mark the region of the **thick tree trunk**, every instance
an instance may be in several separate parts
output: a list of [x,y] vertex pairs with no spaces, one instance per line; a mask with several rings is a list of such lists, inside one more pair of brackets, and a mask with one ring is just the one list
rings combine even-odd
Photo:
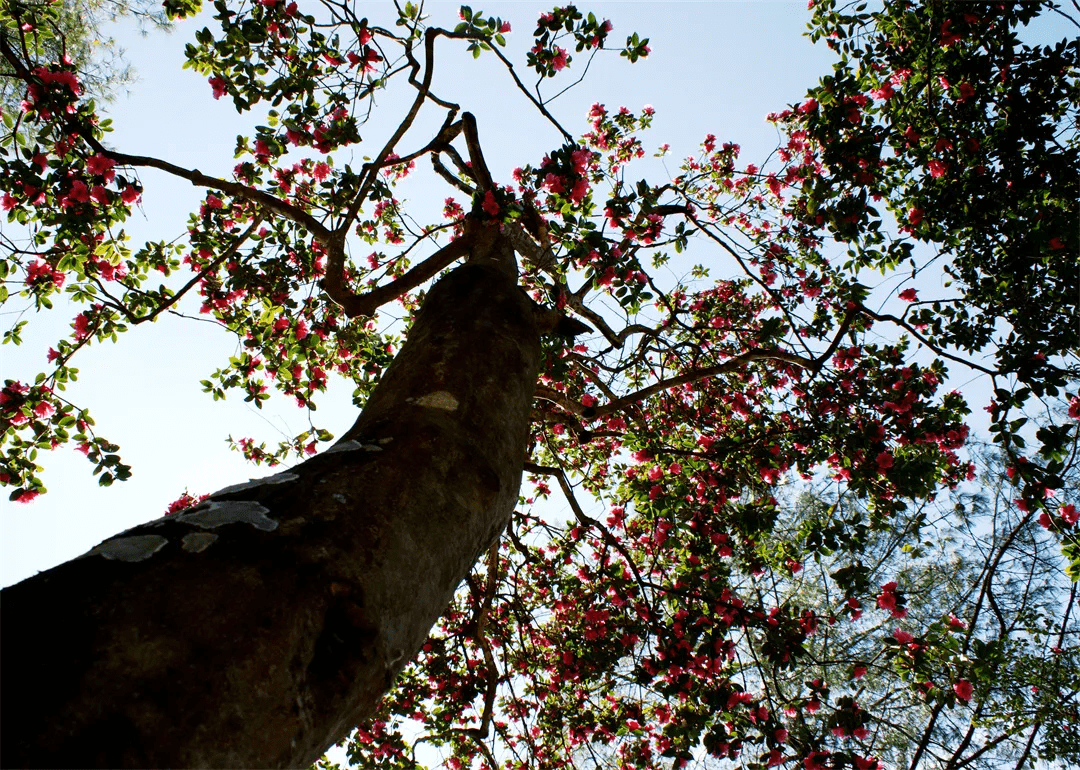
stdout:
[[129,530],[83,556],[2,591],[2,744],[0,760],[5,767],[306,767],[371,712],[397,672],[414,656],[477,557],[500,535],[516,505],[540,349],[534,306],[503,269],[476,263],[458,268],[433,288],[403,348],[353,428],[331,450],[275,477],[223,490],[190,511]]

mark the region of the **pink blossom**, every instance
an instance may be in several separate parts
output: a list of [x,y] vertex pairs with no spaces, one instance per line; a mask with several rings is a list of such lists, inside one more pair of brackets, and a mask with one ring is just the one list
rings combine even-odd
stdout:
[[579,178],[570,192],[569,197],[572,202],[576,204],[580,204],[589,192],[590,186],[587,179],[583,177]]
[[941,27],[941,38],[940,42],[943,47],[948,48],[960,39],[960,35],[951,31],[952,20],[950,19],[944,22]]
[[565,187],[561,177],[553,173],[549,173],[545,175],[543,182],[543,187],[553,194],[560,194],[565,191]]
[[89,202],[89,189],[85,183],[80,180],[73,180],[71,189],[68,194],[66,199],[70,202],[79,202],[84,203]]
[[959,699],[966,703],[970,700],[973,692],[973,686],[967,679],[961,679],[953,685],[953,690]]
[[221,78],[216,76],[208,79],[211,86],[214,99],[216,100],[227,93],[226,88],[226,82]]
[[886,80],[876,89],[871,90],[870,93],[873,98],[888,101],[895,93],[891,80]]
[[84,339],[89,336],[91,330],[89,324],[89,318],[86,312],[83,312],[76,316],[74,320],[75,335],[76,339]]
[[553,49],[555,50],[555,55],[551,62],[552,66],[555,71],[560,71],[566,67],[568,62],[567,54],[565,50],[557,46]]

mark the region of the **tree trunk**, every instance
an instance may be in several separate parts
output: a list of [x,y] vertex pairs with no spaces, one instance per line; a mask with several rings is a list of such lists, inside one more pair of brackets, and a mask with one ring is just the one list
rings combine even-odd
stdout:
[[458,268],[433,287],[402,349],[354,426],[331,450],[277,476],[223,490],[193,509],[134,528],[71,561],[2,591],[2,762],[5,767],[306,767],[368,715],[401,668],[413,658],[476,559],[502,533],[517,500],[540,352],[535,306],[504,269],[474,262]]

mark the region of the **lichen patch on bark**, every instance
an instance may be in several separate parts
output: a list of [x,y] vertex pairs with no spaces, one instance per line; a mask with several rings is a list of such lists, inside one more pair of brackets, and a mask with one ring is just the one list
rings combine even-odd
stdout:
[[200,532],[186,534],[182,540],[182,546],[183,550],[194,553],[202,552],[218,539],[218,535],[212,533]]
[[346,441],[343,441],[330,447],[321,454],[325,455],[334,454],[334,453],[359,450],[363,448],[363,446],[359,441],[353,440]]
[[178,520],[206,529],[213,528],[236,522],[248,523],[260,530],[271,531],[277,528],[278,522],[268,517],[269,509],[256,502],[250,501],[214,501],[203,503],[189,511],[178,516]]
[[446,391],[435,391],[416,399],[415,404],[423,407],[443,409],[449,411],[453,411],[457,409],[459,405],[457,398],[452,394]]
[[247,482],[226,487],[213,493],[210,497],[216,497],[248,490],[266,484],[276,484],[285,483],[298,480],[300,478],[295,474],[286,472],[282,472],[271,476],[257,479],[253,479]]
[[141,561],[148,558],[154,553],[159,550],[168,542],[166,538],[158,535],[136,535],[127,537],[116,538],[102,543],[90,551],[88,555],[100,555],[108,559],[129,562]]

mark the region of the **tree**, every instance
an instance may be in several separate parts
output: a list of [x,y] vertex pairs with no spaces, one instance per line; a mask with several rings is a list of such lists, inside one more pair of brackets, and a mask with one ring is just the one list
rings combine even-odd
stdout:
[[[501,51],[509,25],[464,6],[454,29],[433,26],[411,3],[384,26],[360,17],[350,3],[215,5],[217,31],[199,30],[188,57],[216,94],[264,121],[239,140],[231,179],[112,148],[70,65],[18,44],[22,26],[6,11],[0,53],[26,89],[25,112],[10,121],[0,181],[8,222],[24,228],[5,255],[5,272],[38,310],[65,286],[69,299],[87,305],[32,386],[8,380],[3,389],[4,482],[26,502],[43,491],[37,452],[76,443],[106,484],[130,472],[86,412],[62,398],[74,356],[88,345],[153,319],[193,293],[244,348],[204,386],[262,404],[270,384],[310,409],[335,369],[357,383],[358,420],[332,448],[268,479],[220,491],[103,543],[88,555],[4,590],[4,760],[7,764],[280,766],[310,763],[360,722],[351,757],[367,767],[411,767],[405,717],[422,724],[421,741],[445,746],[450,764],[678,766],[702,752],[753,766],[877,767],[893,736],[888,705],[861,701],[859,678],[846,655],[823,659],[823,626],[865,610],[900,618],[908,595],[928,593],[927,609],[946,606],[953,589],[932,571],[880,583],[875,553],[902,521],[894,547],[918,551],[921,510],[942,487],[974,480],[974,468],[958,454],[966,443],[968,403],[958,391],[942,393],[946,363],[993,378],[992,429],[1018,491],[1012,542],[1031,542],[1037,523],[1059,541],[1074,575],[1079,561],[1074,507],[1063,488],[1076,463],[1075,219],[1079,144],[1076,40],[1032,50],[1013,31],[1051,5],[887,4],[880,10],[813,8],[812,35],[825,37],[841,56],[804,103],[775,115],[782,143],[770,165],[737,167],[739,147],[708,137],[674,180],[629,182],[651,112],[608,109],[599,103],[577,139]],[[959,641],[959,626],[927,617],[920,633],[871,629],[861,644],[894,661],[897,686],[925,698],[934,716],[925,745],[949,722],[937,714],[972,708],[972,723],[1003,718],[1013,701],[991,698],[1003,645]],[[491,177],[479,125],[458,105],[438,97],[436,46],[459,45],[496,59],[564,142],[522,166],[510,187]],[[119,229],[141,193],[139,169],[159,169],[208,190],[186,244],[149,243],[132,252]],[[571,6],[541,14],[527,59],[540,84],[564,76],[607,46],[612,24]],[[357,170],[333,158],[360,141],[359,129],[376,94],[396,84],[416,95],[392,137]],[[395,194],[396,183],[422,159],[463,199],[445,203],[444,222],[416,227]],[[1023,759],[1076,757],[1062,721],[1067,709],[1038,710]],[[797,477],[831,479],[836,506],[808,515],[775,492]],[[276,449],[239,442],[246,457],[273,465],[334,438],[321,427]],[[378,309],[397,301],[414,317],[395,357]],[[1074,625],[1059,626],[1060,688],[1075,682]],[[556,483],[570,507],[571,521],[531,506]],[[785,590],[811,561],[840,567],[817,577],[811,593]],[[420,145],[405,144],[422,111],[437,111],[442,125]],[[1019,610],[995,611],[1022,646],[1035,631]],[[731,274],[716,255],[682,273],[665,270],[708,246],[730,261]],[[939,270],[953,285],[942,288],[920,281],[893,296],[894,282]],[[648,41],[631,34],[621,52],[631,62],[648,55]],[[821,664],[829,675],[801,683],[788,675]],[[1018,411],[1044,409],[1033,437]],[[890,281],[876,290],[858,281],[880,268]],[[534,484],[534,497],[518,502],[523,467]],[[351,244],[379,244],[367,260],[353,260]],[[198,11],[198,2],[167,2],[176,16]],[[605,506],[598,516],[577,499],[586,492]],[[983,600],[954,603],[957,611],[984,612]],[[978,618],[956,618],[980,642]]]
[[[1012,488],[999,453],[984,446],[976,452],[981,490],[924,502],[896,518],[893,531],[870,532],[863,554],[863,579],[879,591],[876,601],[820,628],[807,642],[807,652],[793,668],[763,671],[760,687],[780,698],[806,681],[833,683],[851,676],[858,684],[858,700],[875,719],[855,721],[854,728],[873,741],[876,755],[889,767],[1020,767],[1031,753],[1044,723],[1062,727],[1076,723],[1076,648],[1065,643],[1076,635],[1076,584],[1066,579],[1052,539],[1012,502]],[[804,606],[827,606],[833,603],[824,593],[830,576],[856,572],[846,551],[825,549],[820,559],[791,576],[772,574],[750,589]],[[793,514],[769,536],[788,540],[801,531],[826,540],[835,522],[860,504],[856,497],[835,498],[804,493],[792,506]],[[819,740],[843,723],[826,710],[799,713],[790,726],[792,742]],[[971,708],[950,708],[935,693],[944,683],[992,670],[969,696]],[[1045,759],[1075,757],[1077,736],[1068,729],[1039,743]],[[881,646],[880,638],[908,633],[912,643]],[[764,657],[766,636],[748,639],[753,655]],[[948,668],[967,658],[960,672]],[[1066,483],[1075,495],[1076,479]]]
[[[115,48],[115,41],[105,36],[103,30],[106,24],[124,16],[135,16],[144,26],[165,29],[169,26],[163,10],[147,0],[120,3],[113,0],[69,0],[68,2],[16,4],[5,10],[5,23],[10,23],[12,33],[17,30],[20,45],[25,47],[24,58],[32,57],[40,61],[67,60],[77,73],[80,87],[100,99],[109,99],[112,91],[128,82],[133,74],[123,60],[123,51]],[[5,62],[0,62],[0,101],[6,113],[12,116],[18,114],[26,87]]]

